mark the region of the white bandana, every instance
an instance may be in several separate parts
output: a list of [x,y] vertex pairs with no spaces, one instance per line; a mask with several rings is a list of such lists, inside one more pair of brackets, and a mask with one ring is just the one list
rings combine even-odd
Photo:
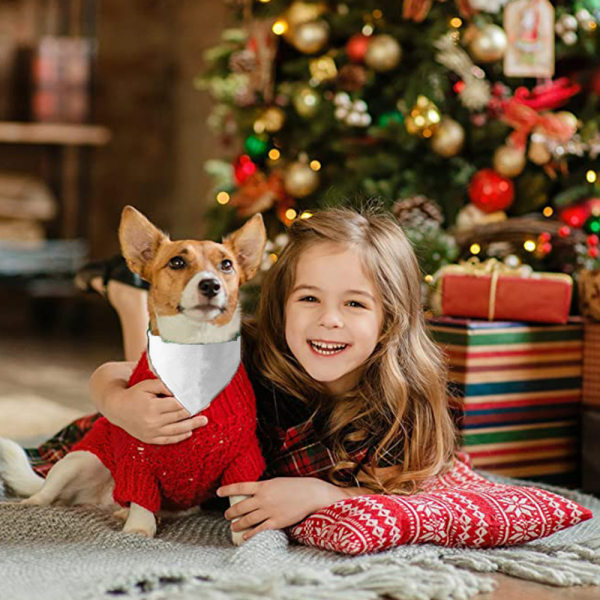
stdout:
[[233,341],[219,343],[199,344],[182,344],[164,341],[160,336],[154,336],[148,330],[148,356],[150,368],[162,381],[180,403],[193,415],[205,409],[211,402],[231,381],[238,369],[241,359],[241,340],[239,336]]

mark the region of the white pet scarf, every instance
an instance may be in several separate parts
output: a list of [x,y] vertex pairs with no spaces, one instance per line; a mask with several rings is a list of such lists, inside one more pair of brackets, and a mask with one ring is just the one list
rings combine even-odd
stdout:
[[233,341],[219,343],[199,344],[182,344],[164,341],[160,336],[155,336],[148,332],[148,355],[150,367],[182,405],[193,415],[205,409],[211,402],[231,381],[238,369],[241,359],[241,340],[239,336]]

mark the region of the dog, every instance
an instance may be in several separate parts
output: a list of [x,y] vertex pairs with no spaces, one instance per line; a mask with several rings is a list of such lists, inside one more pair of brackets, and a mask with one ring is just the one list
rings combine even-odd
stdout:
[[[28,496],[22,503],[45,506],[54,503],[120,505],[115,515],[125,520],[123,531],[153,537],[156,532],[156,513],[162,508],[184,510],[196,506],[213,495],[219,485],[259,479],[265,466],[256,434],[256,411],[254,394],[241,361],[240,346],[241,313],[238,287],[255,275],[262,261],[266,240],[266,233],[261,214],[257,214],[221,243],[190,240],[172,241],[135,208],[126,205],[122,213],[119,235],[122,253],[130,269],[149,283],[148,304],[150,319],[147,350],[138,363],[129,382],[130,386],[144,379],[159,377],[180,403],[193,415],[201,412],[207,416],[208,424],[194,431],[191,437],[176,444],[161,446],[142,443],[102,416],[70,453],[53,466],[45,480],[33,472],[22,448],[10,440],[0,438],[0,476],[17,495]],[[232,533],[234,544],[242,543],[242,532]],[[232,505],[244,497],[233,497]]]

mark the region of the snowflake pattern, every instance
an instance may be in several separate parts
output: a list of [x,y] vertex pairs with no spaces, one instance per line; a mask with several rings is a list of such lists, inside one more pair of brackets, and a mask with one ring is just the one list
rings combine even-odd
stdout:
[[359,554],[384,550],[398,545],[418,543],[434,543],[442,546],[487,547],[518,544],[545,536],[590,518],[592,512],[570,500],[544,490],[493,483],[473,472],[465,460],[458,460],[451,471],[437,478],[425,482],[424,491],[410,496],[391,496],[377,495],[359,496],[342,500],[317,512],[288,530],[292,539],[303,544],[347,554]]

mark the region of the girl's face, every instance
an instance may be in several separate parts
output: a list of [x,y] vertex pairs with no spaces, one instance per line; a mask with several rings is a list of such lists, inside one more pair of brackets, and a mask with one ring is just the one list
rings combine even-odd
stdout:
[[359,379],[362,366],[374,350],[380,333],[383,317],[381,302],[373,283],[363,270],[360,258],[355,251],[342,245],[330,243],[319,243],[303,253],[298,262],[294,285],[285,305],[285,337],[290,350],[308,374],[316,380],[325,384],[332,394],[338,395],[352,389]]

